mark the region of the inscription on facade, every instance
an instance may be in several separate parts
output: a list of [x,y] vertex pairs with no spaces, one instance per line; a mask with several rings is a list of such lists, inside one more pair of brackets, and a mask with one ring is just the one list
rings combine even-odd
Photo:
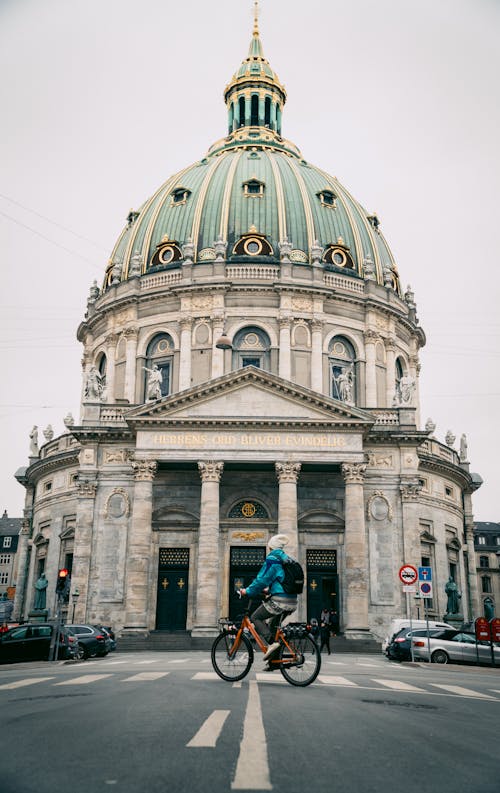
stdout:
[[359,436],[325,433],[281,433],[233,432],[225,433],[199,432],[159,432],[150,434],[142,433],[139,441],[141,448],[172,448],[199,449],[220,448],[245,449],[252,448],[260,450],[267,449],[280,449],[284,450],[301,449],[315,449],[357,451],[360,447],[361,440]]

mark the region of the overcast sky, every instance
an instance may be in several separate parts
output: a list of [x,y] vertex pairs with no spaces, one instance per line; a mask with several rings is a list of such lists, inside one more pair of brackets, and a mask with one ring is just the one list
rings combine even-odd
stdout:
[[[136,208],[172,174],[203,156],[210,144],[227,132],[222,90],[247,52],[252,26],[252,0],[0,0],[0,104],[3,116],[0,150],[1,359],[0,426],[3,452],[0,461],[0,509],[21,517],[25,491],[12,477],[17,468],[27,465],[30,427],[51,424],[59,435],[68,410],[78,419],[82,350],[75,337],[93,278],[101,282],[105,266],[130,208]],[[500,114],[497,79],[500,72],[500,0],[262,0],[261,33],[265,53],[289,92],[283,120],[283,135],[298,144],[305,158],[338,178],[368,210],[377,212],[397,262],[403,285],[414,288],[420,322],[426,333],[420,385],[422,420],[433,417],[441,441],[448,430],[467,435],[471,468],[486,480],[474,499],[475,520],[500,521],[498,467],[500,374],[499,254]]]

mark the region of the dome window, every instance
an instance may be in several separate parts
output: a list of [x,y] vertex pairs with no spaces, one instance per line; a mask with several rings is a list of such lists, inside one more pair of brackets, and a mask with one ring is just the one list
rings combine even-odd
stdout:
[[339,268],[345,268],[354,269],[354,264],[350,254],[350,249],[344,244],[343,239],[339,237],[336,244],[328,246],[324,255],[324,261]]
[[176,206],[186,204],[188,198],[191,193],[191,191],[186,188],[181,187],[177,187],[172,191],[171,196],[172,197],[171,206]]
[[318,191],[317,195],[319,199],[322,206],[329,207],[335,210],[336,206],[336,200],[337,196],[330,190],[323,190],[319,192]]
[[176,241],[170,241],[166,234],[158,246],[151,259],[150,263],[150,267],[162,267],[174,264],[182,258],[182,253]]
[[264,196],[265,185],[254,177],[243,184],[244,197],[259,198]]
[[270,370],[270,352],[271,344],[267,333],[255,326],[251,326],[241,329],[235,335],[233,341],[233,369],[244,368],[248,366],[252,366],[266,370]]
[[273,252],[272,248],[265,236],[258,233],[254,226],[252,226],[249,232],[241,237],[235,245],[233,250],[233,254],[247,256],[272,256]]

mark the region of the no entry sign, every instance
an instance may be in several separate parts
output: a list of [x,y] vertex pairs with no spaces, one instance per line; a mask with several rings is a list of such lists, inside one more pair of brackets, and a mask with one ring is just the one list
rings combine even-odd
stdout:
[[410,585],[416,583],[418,575],[417,569],[413,565],[405,564],[400,568],[399,573],[399,577],[402,583]]

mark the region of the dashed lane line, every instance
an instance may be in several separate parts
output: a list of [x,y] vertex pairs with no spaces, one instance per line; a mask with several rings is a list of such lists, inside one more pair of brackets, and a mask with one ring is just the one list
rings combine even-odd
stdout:
[[43,682],[54,679],[53,677],[42,677],[38,678],[32,678],[20,680],[11,683],[5,684],[0,685],[0,689],[5,690],[9,690],[16,689],[38,683]]
[[215,747],[225,722],[231,710],[214,710],[202,725],[198,731],[186,745],[188,747]]
[[150,681],[159,679],[169,674],[169,672],[142,672],[124,679],[120,682],[141,681]]
[[86,675],[75,678],[73,678],[53,684],[54,686],[71,685],[84,685],[92,683],[112,676],[111,674],[102,674],[100,675]]
[[231,784],[232,790],[248,790],[251,785],[251,790],[272,790],[272,785],[270,779],[266,737],[263,722],[257,681],[250,680],[247,707],[244,720],[242,740],[234,778]]

